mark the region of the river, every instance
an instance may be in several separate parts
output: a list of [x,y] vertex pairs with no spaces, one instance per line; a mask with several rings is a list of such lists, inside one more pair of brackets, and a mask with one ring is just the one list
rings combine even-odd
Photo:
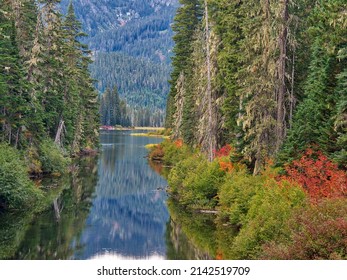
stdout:
[[208,259],[218,257],[220,244],[220,232],[223,232],[214,221],[214,215],[205,215],[183,212],[174,202],[169,199],[165,190],[168,182],[160,175],[164,171],[162,166],[149,163],[146,157],[147,153],[146,145],[152,143],[161,143],[161,138],[138,136],[132,136],[130,131],[110,131],[101,133],[101,152],[98,158],[85,158],[76,163],[71,169],[71,174],[62,178],[46,180],[42,182],[46,189],[49,206],[39,214],[29,213],[0,215],[0,259],[141,259]]

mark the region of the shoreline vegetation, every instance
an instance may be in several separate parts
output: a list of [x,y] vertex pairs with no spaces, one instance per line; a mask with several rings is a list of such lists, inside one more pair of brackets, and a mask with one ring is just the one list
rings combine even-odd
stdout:
[[140,132],[138,133],[134,132],[130,134],[131,136],[144,137],[153,137],[160,138],[169,139],[169,132],[163,127],[123,127],[119,125],[115,125],[117,126],[102,126],[100,127],[100,131],[148,131],[146,132]]
[[160,133],[166,129],[163,127],[134,127],[136,126],[129,127],[125,127],[118,125],[114,126],[100,126],[100,128],[99,129],[103,131],[106,130],[106,131],[109,130],[123,131],[136,130],[144,130],[155,131],[159,133]]
[[198,149],[190,148],[179,139],[174,141],[166,140],[160,144],[149,146],[149,159],[171,167],[167,177],[169,186],[167,190],[171,198],[183,208],[189,211],[214,213],[217,219],[237,232],[230,233],[234,236],[225,252],[219,252],[219,257],[233,259],[347,259],[347,224],[347,177],[345,172],[341,170],[321,153],[312,149],[308,149],[301,159],[281,168],[275,167],[271,161],[260,175],[252,175],[250,171],[241,161],[237,161],[236,150],[227,145],[214,152],[214,158],[212,162],[208,161],[206,156]]
[[5,71],[0,71],[0,93],[1,97],[0,118],[0,212],[32,211],[50,196],[45,189],[31,179],[49,176],[62,176],[67,172],[74,158],[85,156],[94,156],[98,153],[99,125],[99,109],[98,94],[95,89],[89,71],[90,57],[91,53],[86,45],[80,43],[79,39],[85,36],[80,23],[76,18],[72,1],[69,5],[65,16],[59,13],[58,1],[41,1],[39,7],[35,0],[29,0],[20,5],[15,1],[1,1],[0,6],[0,64]]
[[223,256],[228,259],[347,259],[347,74],[347,34],[346,1],[338,0],[314,1],[264,1],[180,0],[181,5],[178,9],[172,25],[175,45],[172,51],[172,68],[165,126],[172,130],[172,139],[150,149],[149,158],[172,168],[168,178],[170,196],[184,208],[191,210],[198,209],[218,211],[217,218],[238,229]]

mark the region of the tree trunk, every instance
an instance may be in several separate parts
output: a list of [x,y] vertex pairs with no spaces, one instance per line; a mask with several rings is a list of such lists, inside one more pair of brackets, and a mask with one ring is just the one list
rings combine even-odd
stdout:
[[15,144],[15,148],[18,148],[19,141],[21,130],[21,128],[18,128],[16,135]]
[[278,151],[283,142],[285,135],[285,106],[284,102],[286,93],[286,84],[285,80],[286,72],[287,43],[287,39],[288,31],[287,23],[289,18],[288,9],[288,0],[283,0],[282,21],[282,26],[279,38],[279,43],[280,55],[278,63],[278,73],[279,85],[277,103],[277,127],[276,138],[277,136],[276,145],[276,150]]
[[215,147],[213,138],[215,137],[215,132],[213,120],[212,105],[212,100],[211,75],[211,65],[210,48],[209,43],[210,45],[210,35],[209,24],[208,9],[207,0],[205,0],[204,5],[205,3],[205,20],[206,28],[205,26],[206,38],[206,55],[207,77],[207,86],[208,106],[209,116],[208,120],[209,126],[208,136],[209,134],[208,141],[209,142],[208,157],[208,158],[211,163],[213,159],[214,145]]
[[61,214],[61,209],[59,207],[58,199],[56,199],[58,198],[54,199],[53,204],[55,215],[57,221],[59,221],[61,217],[60,212]]
[[63,119],[61,119],[58,126],[57,133],[56,131],[55,144],[57,144],[60,148],[62,145],[62,139],[65,128],[64,122]]

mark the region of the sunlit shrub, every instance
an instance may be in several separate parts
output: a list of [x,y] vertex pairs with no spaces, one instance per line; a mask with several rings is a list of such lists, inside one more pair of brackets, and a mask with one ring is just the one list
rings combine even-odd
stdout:
[[272,241],[264,245],[263,249],[262,258],[267,259],[300,259],[304,260],[317,259],[347,259],[347,199],[326,199],[303,210],[297,211],[296,215],[289,220],[288,230],[290,233],[290,238],[278,242]]
[[291,218],[296,210],[304,207],[307,203],[307,197],[303,190],[296,184],[283,180],[279,182],[274,179],[267,176],[262,187],[257,189],[256,193],[251,199],[248,212],[244,217],[242,227],[238,235],[234,240],[232,248],[234,258],[241,259],[258,259],[261,252],[262,245],[270,240],[279,240],[277,239],[288,237],[289,231],[286,221]]
[[233,225],[241,226],[244,222],[246,216],[250,207],[250,203],[252,198],[257,192],[261,187],[263,183],[263,178],[259,176],[257,177],[249,175],[244,169],[227,176],[225,181],[222,185],[220,189],[219,195],[220,214],[227,218]]
[[196,205],[199,207],[213,207],[217,205],[217,194],[221,184],[224,182],[225,176],[225,172],[221,170],[218,162],[214,162],[210,163],[206,160],[201,160],[196,169],[187,176],[183,182],[184,191],[184,195],[182,198],[182,202],[187,204]]
[[221,170],[218,162],[217,161],[210,163],[207,161],[206,157],[200,154],[195,154],[179,162],[170,172],[169,179],[170,192],[178,199],[181,205],[189,206],[194,208],[198,207],[209,208],[216,206],[217,200],[216,196],[220,185],[224,182],[225,172]]
[[0,151],[1,149],[0,158],[0,208],[17,209],[21,209],[29,206],[40,197],[41,194],[39,190],[36,189],[32,181],[30,181],[24,161],[20,156],[17,150],[4,144],[0,144]]
[[163,160],[166,165],[170,165],[173,166],[179,162],[180,161],[190,156],[192,153],[191,149],[186,145],[184,144],[182,140],[177,140],[173,142],[169,140],[164,140],[160,145],[164,151],[164,155]]

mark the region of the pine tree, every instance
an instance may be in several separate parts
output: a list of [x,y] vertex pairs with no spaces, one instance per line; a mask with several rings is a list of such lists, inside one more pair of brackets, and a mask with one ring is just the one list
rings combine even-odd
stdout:
[[37,18],[37,6],[34,0],[10,0],[12,6],[16,30],[16,36],[20,55],[23,61],[27,61],[30,55],[30,52],[33,46],[34,37]]
[[190,57],[193,51],[192,42],[193,41],[195,32],[199,25],[203,14],[203,10],[199,0],[187,1],[189,0],[180,0],[181,5],[178,9],[175,17],[173,26],[172,28],[175,33],[174,38],[175,46],[173,50],[174,56],[172,59],[172,63],[173,69],[171,75],[170,86],[171,84],[170,92],[168,97],[166,126],[169,127],[173,125],[173,115],[175,112],[175,106],[176,86],[178,78],[182,74],[184,75],[190,72],[191,61]]
[[24,72],[19,54],[19,50],[16,40],[16,34],[15,23],[9,5],[3,2],[0,7],[0,63],[1,67],[0,78],[0,94],[1,130],[1,140],[18,147],[20,140],[23,127],[26,125],[28,108],[28,89],[24,81]]
[[344,15],[344,11],[347,7],[347,4],[339,0],[323,1],[318,1],[314,7],[309,18],[310,27],[306,33],[311,39],[313,43],[311,47],[311,57],[308,69],[309,73],[304,86],[304,97],[295,114],[292,128],[289,133],[282,151],[279,156],[281,162],[290,160],[297,157],[298,152],[305,150],[309,145],[315,145],[326,154],[334,154],[341,164],[344,165],[344,150],[341,145],[344,141],[345,132],[343,126],[339,126],[337,120],[343,120],[345,93],[342,89],[344,82],[345,57],[343,55],[346,44],[346,34],[347,21]]
[[341,73],[338,74],[337,77],[336,95],[338,102],[337,101],[336,112],[333,117],[334,121],[334,129],[337,134],[336,145],[337,150],[333,155],[335,160],[343,167],[347,170],[347,107],[347,47],[342,47],[338,52],[338,57],[345,66]]
[[305,100],[299,105],[293,121],[293,126],[290,131],[284,147],[285,155],[286,159],[293,159],[297,152],[305,150],[308,145],[316,144],[323,148],[327,148],[329,142],[327,129],[329,129],[329,113],[325,107],[328,76],[330,69],[331,59],[324,48],[322,46],[322,41],[317,39],[312,48],[313,50],[308,78],[306,82],[305,91]]

